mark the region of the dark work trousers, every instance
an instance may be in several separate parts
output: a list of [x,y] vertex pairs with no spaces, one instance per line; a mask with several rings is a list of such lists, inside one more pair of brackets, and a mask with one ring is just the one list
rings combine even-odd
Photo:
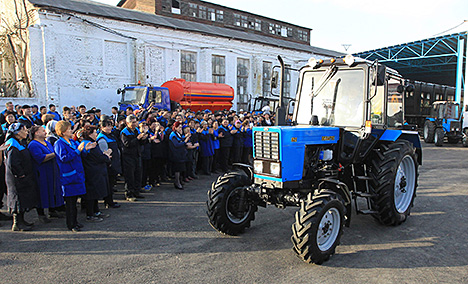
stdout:
[[141,188],[141,184],[142,172],[141,168],[140,157],[136,156],[126,155],[122,155],[124,176],[126,184],[126,197],[134,197],[138,195]]
[[105,204],[109,205],[113,205],[114,203],[113,197],[114,187],[116,183],[117,179],[117,175],[115,174],[110,174],[109,172],[108,177],[109,181],[109,185],[108,194],[104,199]]
[[165,170],[166,160],[163,158],[153,158],[152,160],[153,168],[153,172],[154,176],[153,177],[153,181],[154,183],[158,183],[164,180],[166,180]]
[[7,192],[7,188],[5,180],[5,173],[6,167],[5,169],[5,164],[2,162],[0,165],[0,208],[4,207],[3,206],[3,198],[4,196]]
[[87,199],[86,202],[87,206],[86,207],[86,215],[88,216],[92,216],[96,215],[94,214],[99,212],[98,201],[97,199]]
[[151,164],[152,160],[150,159],[142,159],[142,174],[141,187],[143,187],[147,185],[149,182],[151,185],[151,171],[152,173]]
[[192,152],[191,162],[192,162],[191,172],[189,172],[189,176],[195,177],[196,176],[197,162],[198,164],[199,150],[197,149],[193,149]]
[[77,207],[76,207],[78,196],[71,196],[69,197],[64,197],[66,208],[66,220],[67,228],[71,230],[71,229],[76,227],[78,222],[77,221]]
[[219,161],[220,167],[223,172],[227,172],[229,168],[229,161],[231,149],[231,147],[222,147],[220,148],[219,157]]
[[247,164],[251,164],[252,158],[251,158],[253,153],[252,151],[252,147],[245,147],[243,148],[242,157],[242,163]]
[[220,154],[218,153],[220,153],[220,149],[218,148],[219,149],[215,149],[215,152],[213,158],[212,168],[212,172],[217,171],[215,170],[220,170],[220,165],[219,158]]
[[241,161],[242,151],[242,147],[232,147],[231,150],[232,163],[240,163]]
[[210,175],[212,170],[213,158],[213,156],[207,156],[205,157],[201,157],[202,164],[201,168],[202,168],[203,175],[204,174]]

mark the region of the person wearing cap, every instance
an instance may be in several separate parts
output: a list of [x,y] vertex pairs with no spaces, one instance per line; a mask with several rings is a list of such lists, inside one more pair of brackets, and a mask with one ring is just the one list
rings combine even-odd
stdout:
[[73,133],[71,130],[71,123],[64,121],[59,121],[56,125],[55,129],[58,136],[60,137],[54,145],[54,150],[59,169],[62,192],[65,201],[66,209],[66,222],[68,229],[74,232],[80,231],[83,225],[77,222],[77,210],[76,205],[78,197],[79,196],[86,194],[85,179],[85,175],[81,157],[81,152],[96,147],[96,143],[89,143],[85,145],[84,143],[79,143],[73,140]]
[[23,125],[19,123],[13,123],[9,128],[6,139],[5,145],[7,148],[5,152],[6,177],[7,191],[7,205],[13,214],[13,220],[12,231],[27,231],[31,230],[32,225],[24,220],[24,213],[29,210],[35,208],[39,205],[39,195],[35,173],[33,167],[33,162],[29,150],[22,143],[28,136],[28,129]]
[[138,123],[137,118],[133,115],[128,115],[126,119],[126,125],[128,126],[121,131],[122,153],[121,157],[123,165],[123,170],[126,186],[126,199],[129,201],[135,201],[139,198],[144,198],[140,194],[142,174],[141,161],[141,146],[147,142],[148,134],[146,133],[142,133],[137,129]]
[[21,109],[22,109],[22,115],[18,120],[18,122],[22,124],[28,129],[35,125],[35,124],[32,117],[31,111],[31,107],[28,105],[23,105]]
[[54,115],[54,120],[58,121],[62,120],[62,119],[59,113],[57,112],[56,111],[56,106],[54,104],[50,104],[49,107],[49,112],[48,110],[47,114],[51,114]]

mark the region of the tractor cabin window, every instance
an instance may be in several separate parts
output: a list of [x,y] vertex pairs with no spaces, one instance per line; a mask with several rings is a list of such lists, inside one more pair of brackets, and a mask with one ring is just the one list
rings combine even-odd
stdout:
[[403,94],[397,91],[398,86],[402,85],[402,82],[397,79],[391,78],[388,82],[388,96],[387,119],[387,123],[388,127],[400,127],[404,124],[403,118],[404,120],[403,113],[403,100],[402,98]]

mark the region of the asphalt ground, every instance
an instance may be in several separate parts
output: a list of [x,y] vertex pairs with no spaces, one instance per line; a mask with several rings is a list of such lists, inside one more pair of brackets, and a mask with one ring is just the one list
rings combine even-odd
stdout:
[[[86,223],[84,213],[79,213],[79,219],[85,226],[84,231],[75,234],[66,230],[64,219],[55,219],[49,224],[39,224],[35,212],[27,213],[26,220],[36,222],[34,232],[10,232],[11,222],[1,222],[0,233],[0,284],[15,283],[468,283],[468,170],[468,149],[458,145],[445,144],[441,149],[424,143],[423,156],[423,165],[420,169],[419,185],[412,214],[406,222],[396,227],[381,226],[370,216],[353,216],[351,227],[345,229],[336,254],[327,262],[322,265],[306,264],[294,255],[290,238],[296,208],[278,209],[274,207],[260,208],[252,225],[243,235],[235,237],[221,235],[208,224],[205,212],[206,193],[215,176],[201,178],[188,184],[185,191],[175,190],[171,184],[164,184],[159,188],[143,194],[146,198],[142,201],[131,203],[119,200],[123,207],[116,209],[103,209],[112,216],[101,223]],[[123,192],[117,192],[117,199],[123,199]]]

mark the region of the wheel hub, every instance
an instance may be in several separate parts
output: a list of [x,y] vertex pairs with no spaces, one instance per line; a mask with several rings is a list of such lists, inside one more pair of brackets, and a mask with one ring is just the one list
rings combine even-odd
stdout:
[[396,210],[400,213],[404,213],[408,209],[412,202],[412,199],[414,195],[416,175],[416,170],[414,161],[408,154],[401,161],[396,174],[394,184],[394,202]]
[[326,251],[332,247],[338,235],[341,224],[341,215],[339,211],[335,208],[331,208],[323,215],[319,225],[316,238],[318,247],[321,251]]
[[402,193],[406,193],[406,188],[405,188],[407,184],[406,179],[405,175],[404,177],[403,175],[400,180],[400,182],[399,186],[400,190]]

